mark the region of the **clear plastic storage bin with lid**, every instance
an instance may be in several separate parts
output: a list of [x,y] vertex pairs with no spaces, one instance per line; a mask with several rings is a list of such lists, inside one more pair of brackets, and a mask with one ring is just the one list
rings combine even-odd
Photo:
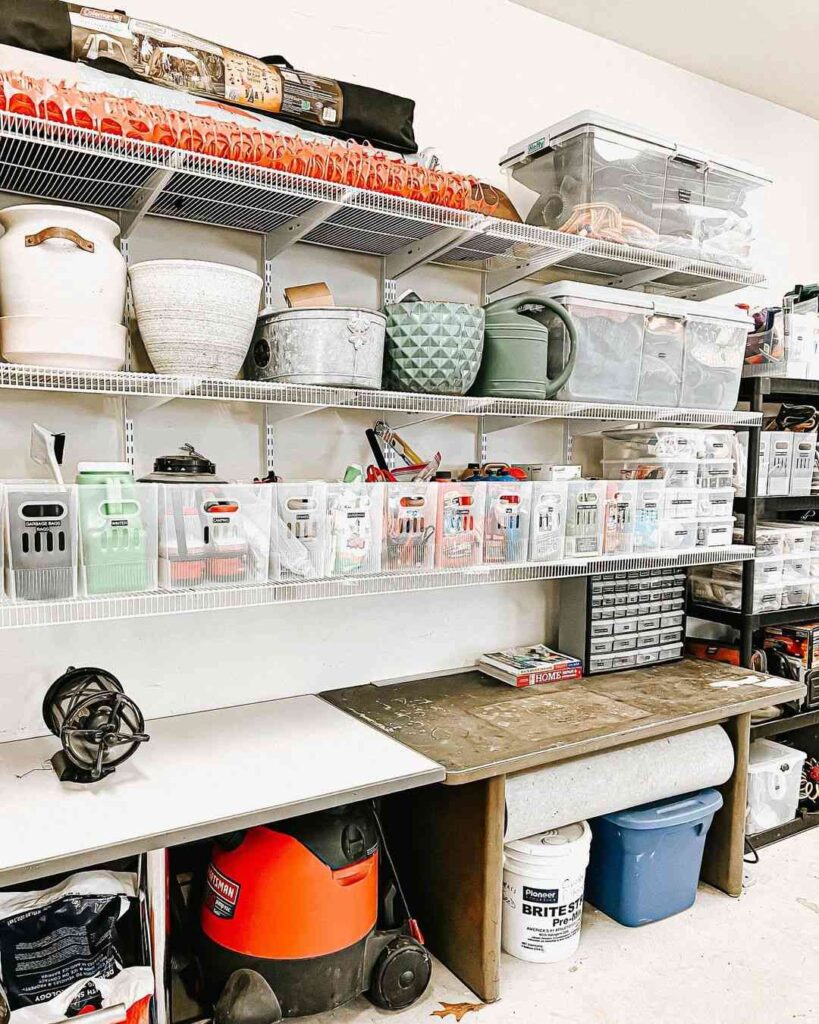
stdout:
[[[743,363],[746,336],[752,324],[747,314],[733,306],[709,306],[696,302],[613,288],[562,281],[539,290],[538,294],[558,302],[568,310],[577,331],[575,364],[559,397],[567,400],[732,410],[736,404]],[[556,378],[565,368],[571,346],[566,324],[547,310],[544,317],[549,329],[548,376]]]
[[736,266],[749,266],[754,230],[749,194],[772,181],[765,172],[733,159],[710,155],[651,130],[632,125],[596,111],[584,110],[509,147],[500,164],[511,177],[510,192],[523,210],[527,199],[533,199],[526,223],[609,242],[645,247]]
[[667,489],[679,489],[696,488],[698,476],[698,462],[694,460],[687,460],[668,458],[655,458],[645,457],[641,458],[619,460],[603,459],[602,464],[603,476],[607,479],[656,481],[662,482]]
[[[664,459],[695,461],[714,453],[709,450],[705,437],[706,431],[700,428],[667,427],[610,430],[603,433],[604,448],[603,455],[607,460]],[[719,442],[724,447],[729,431],[708,431],[715,435],[720,435]]]
[[[742,579],[732,580],[714,578],[704,573],[694,572],[688,577],[692,600],[702,603],[715,605],[739,612],[742,606]],[[782,605],[783,587],[781,583],[759,585],[755,582],[753,597],[752,612],[757,613],[779,610]]]
[[726,547],[731,545],[734,521],[732,517],[727,519],[723,518],[700,518],[698,521],[697,546],[704,547]]

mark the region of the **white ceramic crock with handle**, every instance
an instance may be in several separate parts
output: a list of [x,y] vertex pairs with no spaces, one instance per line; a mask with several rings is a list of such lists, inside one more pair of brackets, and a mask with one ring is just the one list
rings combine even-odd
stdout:
[[122,324],[126,282],[126,265],[114,241],[119,232],[118,225],[108,218],[87,210],[44,204],[12,206],[0,211],[0,224],[5,229],[0,241],[0,314],[4,317],[30,316],[47,317],[67,317],[110,324]]

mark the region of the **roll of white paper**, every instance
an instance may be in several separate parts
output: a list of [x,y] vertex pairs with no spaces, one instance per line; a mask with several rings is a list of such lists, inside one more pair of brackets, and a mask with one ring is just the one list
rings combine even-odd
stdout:
[[506,841],[512,841],[585,819],[724,783],[733,772],[734,758],[731,742],[721,726],[699,729],[508,776],[506,782]]

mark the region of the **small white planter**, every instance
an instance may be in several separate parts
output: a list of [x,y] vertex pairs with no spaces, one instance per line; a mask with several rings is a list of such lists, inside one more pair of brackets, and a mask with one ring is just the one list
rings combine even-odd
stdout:
[[226,265],[200,261],[171,259],[144,262],[130,268],[132,291],[138,325],[147,352],[157,373],[172,374],[192,373],[207,376],[233,378],[237,376],[250,345],[256,321],[263,281],[256,273]]

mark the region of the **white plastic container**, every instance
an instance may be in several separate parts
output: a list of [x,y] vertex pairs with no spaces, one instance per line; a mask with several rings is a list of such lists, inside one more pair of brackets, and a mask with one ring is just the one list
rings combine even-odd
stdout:
[[114,221],[91,211],[49,204],[30,204],[0,209],[0,222],[5,230],[0,240],[0,340],[3,356],[8,362],[97,370],[120,370],[125,362],[126,330],[122,325],[126,282],[126,265],[114,241],[120,230]]
[[420,482],[416,483],[391,483],[385,485],[385,507],[382,554],[382,568],[387,571],[430,569],[434,566],[435,529],[437,514],[437,492],[435,483]]
[[718,489],[726,489],[733,486],[733,459],[709,459],[701,459],[698,465],[698,484],[701,488]]
[[78,565],[78,525],[77,490],[74,485],[60,485],[46,481],[10,481],[6,487],[5,528],[5,574],[7,595],[13,600],[59,600],[77,596]]
[[530,526],[529,560],[535,562],[547,562],[561,559],[564,553],[567,507],[567,481],[534,481],[532,485],[532,508]]
[[805,607],[810,603],[810,599],[811,587],[810,582],[808,579],[798,582],[787,582],[783,580],[782,587],[782,595],[781,606],[783,609]]
[[752,835],[787,823],[795,817],[798,805],[802,768],[807,755],[803,752],[765,738],[751,743],[749,755],[746,834]]
[[567,515],[565,541],[565,555],[569,558],[579,557],[586,558],[599,556],[602,552],[605,498],[607,485],[605,481],[577,480],[567,482]]
[[504,849],[502,932],[502,949],[520,960],[536,963],[550,963],[562,960],[574,953],[579,946],[586,870],[589,861],[591,831],[586,821],[547,831],[532,837],[507,843]]
[[767,483],[767,494],[771,496],[782,496],[789,494],[791,465],[793,450],[794,433],[783,431],[774,431],[769,433],[769,463]]
[[268,578],[270,557],[272,492],[269,485],[227,484],[162,484],[159,496],[159,580],[161,588],[171,590],[264,582]]
[[327,485],[327,541],[326,572],[332,576],[344,576],[378,572],[381,565],[382,534],[384,507],[384,491],[382,483],[332,483]]
[[663,481],[667,489],[676,488],[693,488],[697,486],[698,472],[698,461],[691,459],[652,458],[646,457],[637,459],[615,460],[602,460],[603,475],[606,479],[637,480],[654,480]]
[[784,556],[782,560],[782,581],[785,583],[800,583],[808,580],[811,576],[811,564],[813,560],[809,554],[799,554]]
[[325,575],[326,553],[326,537],[328,525],[327,508],[327,485],[323,482],[308,482],[279,483],[275,485],[275,500],[277,512],[274,516],[273,531],[273,546],[277,555],[271,563],[271,578],[284,580],[315,579]]
[[435,564],[438,568],[458,569],[481,564],[483,557],[483,536],[486,499],[486,483],[437,482],[437,508]]
[[694,548],[697,543],[698,520],[682,520],[674,519],[661,522],[660,529],[661,548],[671,550],[689,550]]
[[810,495],[814,469],[816,451],[817,435],[814,431],[813,433],[793,433],[789,494],[793,495],[802,496]]
[[532,486],[530,482],[513,482],[491,481],[486,483],[486,504],[484,526],[484,564],[510,563],[526,561],[528,556]]
[[699,493],[698,488],[668,488],[665,495],[664,512],[664,519],[693,519],[698,517]]
[[712,519],[722,518],[727,519],[732,516],[734,496],[734,490],[731,486],[726,488],[704,488],[698,490],[698,504],[697,513],[700,517]]
[[660,543],[660,528],[666,491],[664,481],[637,481],[637,499],[636,503],[633,548],[634,553],[644,554],[658,550]]
[[[604,436],[604,458],[610,460],[651,459],[694,460],[705,457],[705,431],[700,428],[670,427],[655,427],[605,431]],[[712,433],[726,435],[727,431],[715,431]]]
[[607,555],[623,555],[631,553],[633,547],[638,487],[641,481],[613,481],[606,484],[605,502],[603,516],[603,553]]
[[[779,556],[764,558],[756,558],[754,564],[754,582],[755,588],[782,583],[782,577],[783,559]],[[743,573],[743,563],[727,563],[712,566],[712,575],[715,580],[741,580]]]
[[697,539],[697,546],[704,547],[729,547],[732,542],[734,519],[732,517],[727,519],[722,518],[710,519],[700,519],[698,524]]
[[[691,574],[690,579],[691,596],[695,601],[716,605],[738,611],[742,609],[742,580],[726,580]],[[752,611],[756,613],[779,610],[782,604],[782,583],[770,585],[754,587]]]

